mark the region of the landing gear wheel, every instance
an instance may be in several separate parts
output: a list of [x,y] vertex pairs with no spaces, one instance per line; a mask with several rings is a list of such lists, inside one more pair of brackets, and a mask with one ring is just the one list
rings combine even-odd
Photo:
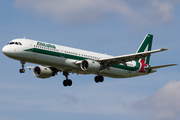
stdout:
[[96,83],[103,82],[104,81],[104,77],[102,76],[95,76],[95,78],[94,79]]
[[66,80],[65,81],[64,79],[63,84],[65,87],[73,85],[72,84],[72,80],[68,79]]
[[65,80],[64,79],[63,84],[66,88],[68,84],[67,85],[67,80]]
[[19,72],[21,73],[25,73],[25,69],[20,69]]
[[104,81],[104,77],[103,76],[99,76],[99,82],[103,82]]
[[72,80],[69,79],[68,82],[68,86],[71,86],[72,84]]
[[96,75],[94,79],[96,83],[99,83],[99,77],[97,76]]

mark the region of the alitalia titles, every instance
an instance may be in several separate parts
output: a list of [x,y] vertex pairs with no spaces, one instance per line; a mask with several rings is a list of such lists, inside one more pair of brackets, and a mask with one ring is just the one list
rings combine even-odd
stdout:
[[37,46],[40,47],[44,48],[42,47],[47,48],[51,50],[59,51],[60,50],[56,49],[56,46],[51,44],[41,43],[43,42],[37,42]]

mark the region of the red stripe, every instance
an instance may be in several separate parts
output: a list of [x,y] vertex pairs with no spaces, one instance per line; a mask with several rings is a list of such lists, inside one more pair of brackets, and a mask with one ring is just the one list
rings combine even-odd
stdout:
[[147,67],[149,65],[146,64],[144,59],[141,59],[140,61],[141,67],[139,71],[140,72],[146,73],[145,68],[144,70],[145,65]]

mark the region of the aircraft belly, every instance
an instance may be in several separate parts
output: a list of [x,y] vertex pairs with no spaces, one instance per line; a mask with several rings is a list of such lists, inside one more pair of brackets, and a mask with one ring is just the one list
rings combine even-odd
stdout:
[[107,77],[118,78],[127,78],[134,77],[142,75],[147,75],[144,73],[140,73],[136,71],[132,71],[123,69],[112,68],[111,66],[110,70],[107,69],[100,72],[100,74]]
[[53,67],[57,67],[62,68],[64,67],[65,60],[66,59],[61,57],[57,57],[46,55],[41,54],[30,52],[23,52],[22,54],[17,57],[16,55],[16,60],[26,60],[24,61],[37,64],[44,65]]
[[127,74],[127,72],[125,70],[121,69],[114,68],[110,68],[110,70],[107,69],[100,72],[101,75],[114,78],[126,78]]
[[62,71],[67,71],[80,74],[88,74],[86,73],[85,72],[81,70],[80,66],[74,64],[76,61],[77,60],[67,59],[63,57],[59,57],[47,55],[31,52],[27,51],[29,52],[24,52],[20,54],[19,55],[19,56],[14,57],[14,59],[19,60],[25,60],[27,62],[43,65],[54,67],[55,67]]
[[74,64],[76,61],[77,60],[67,59],[63,57],[56,57],[47,55],[39,54],[35,54],[32,60],[31,58],[30,61],[28,62],[30,62],[38,64],[45,65],[58,68],[58,69],[62,71],[66,71],[76,73],[82,74],[84,72],[80,72],[81,70],[79,66]]

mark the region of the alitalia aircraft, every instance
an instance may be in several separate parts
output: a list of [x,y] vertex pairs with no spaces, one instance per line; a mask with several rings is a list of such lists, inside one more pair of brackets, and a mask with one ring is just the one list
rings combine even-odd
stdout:
[[[23,38],[24,39],[15,39],[9,42],[8,45],[4,46],[2,50],[3,53],[10,58],[17,60],[22,64],[22,68],[20,69],[20,73],[25,73],[25,63],[27,62],[31,63],[40,64],[40,66],[32,67],[34,75],[39,78],[49,78],[53,76],[57,75],[58,72],[62,72],[66,78],[63,82],[63,86],[72,86],[72,80],[68,79],[69,73],[86,74],[92,74],[96,75],[94,79],[96,83],[105,81],[103,76],[114,78],[128,78],[133,77],[150,74],[151,73],[156,72],[156,69],[164,67],[173,66],[177,64],[172,64],[156,66],[149,66],[150,58],[150,54],[159,52],[167,50],[171,48],[166,48],[151,50],[152,45],[153,35],[147,34],[142,43],[138,49],[136,53],[125,55],[117,56],[113,56],[82,50],[68,47],[59,45],[52,44],[44,42],[27,39]],[[26,68],[31,68],[30,66]]]

